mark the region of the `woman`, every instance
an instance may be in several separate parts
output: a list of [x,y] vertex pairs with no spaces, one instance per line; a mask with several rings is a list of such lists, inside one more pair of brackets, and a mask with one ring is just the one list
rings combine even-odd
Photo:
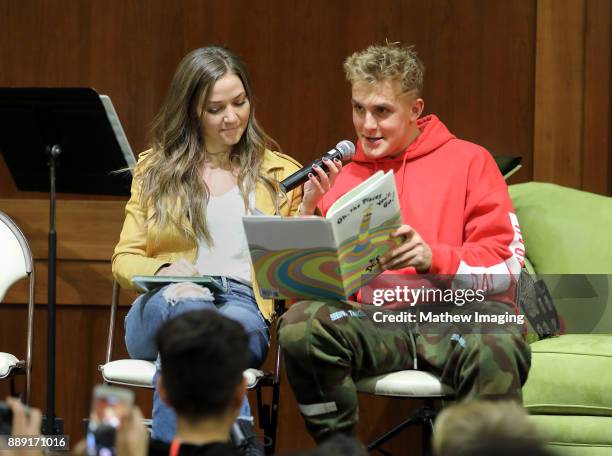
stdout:
[[[165,320],[185,311],[207,308],[216,309],[243,324],[250,337],[251,366],[258,367],[264,360],[270,343],[266,320],[271,317],[273,303],[260,297],[250,266],[250,257],[241,219],[243,215],[256,212],[289,216],[299,212],[300,202],[305,213],[310,211],[331,186],[341,168],[341,163],[326,161],[329,177],[319,167],[302,189],[297,189],[285,195],[279,191],[278,182],[299,169],[299,163],[287,156],[271,150],[279,150],[277,143],[264,133],[255,118],[250,84],[244,65],[236,54],[223,47],[211,46],[193,51],[181,61],[173,78],[169,92],[154,125],[152,149],[140,155],[134,174],[131,197],[127,204],[125,222],[112,259],[113,275],[122,287],[135,289],[131,280],[134,275],[217,276],[229,287],[227,292],[211,296],[208,290],[192,283],[173,284],[139,297],[134,303],[126,318],[126,344],[131,357],[142,359],[158,359],[154,339],[157,330]],[[153,412],[153,437],[170,442],[175,432],[175,418],[171,410],[160,401],[156,387]],[[250,419],[250,410],[246,399],[240,414],[242,418]]]

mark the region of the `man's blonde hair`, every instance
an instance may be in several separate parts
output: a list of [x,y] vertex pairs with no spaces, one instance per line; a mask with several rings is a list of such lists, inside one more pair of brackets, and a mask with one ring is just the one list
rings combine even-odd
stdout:
[[372,45],[365,50],[354,53],[346,59],[343,65],[347,80],[352,83],[359,82],[371,83],[386,80],[396,80],[400,82],[402,92],[408,92],[416,90],[418,95],[422,93],[424,73],[425,69],[413,46],[403,47],[398,43],[387,43],[383,45]]

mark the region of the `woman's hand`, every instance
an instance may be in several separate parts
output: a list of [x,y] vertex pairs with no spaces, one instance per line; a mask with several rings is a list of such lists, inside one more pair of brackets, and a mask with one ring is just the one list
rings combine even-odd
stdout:
[[379,262],[384,270],[392,270],[413,267],[420,273],[425,273],[429,270],[432,260],[432,252],[429,246],[413,228],[408,225],[403,225],[390,235],[393,238],[400,238],[403,240],[400,245],[392,249],[383,256],[379,258]]
[[187,260],[182,258],[177,261],[169,265],[163,267],[159,269],[155,275],[160,276],[185,276],[187,277],[198,276],[201,274],[199,272],[193,264]]
[[327,158],[322,158],[327,168],[329,175],[320,167],[315,165],[313,167],[314,173],[310,173],[308,181],[304,184],[304,188],[302,202],[300,206],[300,215],[313,215],[317,205],[325,193],[330,190],[342,168],[342,162],[338,159],[331,160]]

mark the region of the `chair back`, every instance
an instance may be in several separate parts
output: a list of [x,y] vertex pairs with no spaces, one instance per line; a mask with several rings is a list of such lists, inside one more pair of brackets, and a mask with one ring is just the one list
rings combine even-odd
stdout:
[[28,276],[32,272],[33,264],[31,251],[24,235],[12,219],[2,212],[0,212],[0,302],[4,297],[7,290],[17,281]]
[[35,274],[33,257],[30,247],[24,234],[13,220],[7,215],[0,211],[0,303],[4,298],[7,290],[17,281],[29,276],[29,289],[26,352],[25,361],[19,363],[25,369],[26,383],[24,402],[29,403],[31,388],[32,355],[33,345],[33,329],[35,294]]

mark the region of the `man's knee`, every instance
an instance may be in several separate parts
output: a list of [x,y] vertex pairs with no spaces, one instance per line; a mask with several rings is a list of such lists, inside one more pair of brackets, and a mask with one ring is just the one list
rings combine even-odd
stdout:
[[489,396],[520,396],[520,389],[525,382],[531,363],[531,348],[520,335],[508,334],[485,334],[471,340],[467,348],[471,353],[468,363],[477,363],[477,370],[479,379],[477,387],[480,395]]
[[278,325],[278,339],[281,346],[285,351],[294,352],[304,347],[310,335],[311,327],[311,319],[316,318],[313,309],[317,303],[312,301],[301,301],[290,306],[290,308],[280,317]]
[[522,362],[529,362],[531,357],[531,349],[529,345],[520,334],[476,334],[466,337],[460,341],[469,352],[477,352],[480,358],[485,359],[502,364],[508,360],[518,360]]

